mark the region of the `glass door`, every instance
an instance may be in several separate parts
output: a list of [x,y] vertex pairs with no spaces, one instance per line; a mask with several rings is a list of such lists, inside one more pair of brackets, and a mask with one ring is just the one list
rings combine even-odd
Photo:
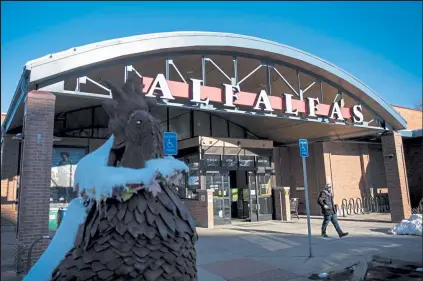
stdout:
[[272,184],[271,180],[272,178],[270,173],[261,173],[257,175],[257,183],[258,188],[257,193],[259,220],[271,220],[273,212],[272,191]]
[[250,220],[251,222],[258,221],[258,216],[259,214],[258,209],[259,207],[257,203],[257,188],[256,173],[251,171],[247,171],[248,189],[248,197],[247,197],[249,201]]
[[230,190],[229,175],[228,173],[214,172],[209,172],[209,170],[206,174],[206,189],[214,189],[213,195],[214,211],[213,209],[214,217],[214,225],[231,224],[231,199]]

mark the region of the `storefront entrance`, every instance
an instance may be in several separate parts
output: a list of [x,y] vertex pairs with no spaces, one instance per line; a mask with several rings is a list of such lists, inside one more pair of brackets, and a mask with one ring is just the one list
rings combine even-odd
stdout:
[[213,204],[214,208],[213,212],[214,216],[214,225],[231,224],[231,206],[230,204],[231,200],[230,193],[229,174],[226,172],[211,171],[207,171],[206,176],[206,189],[214,189],[213,196]]
[[232,220],[243,221],[249,221],[253,222],[257,221],[270,220],[273,218],[273,203],[271,191],[271,176],[270,172],[266,173],[258,173],[255,171],[233,170],[231,171],[207,171],[205,176],[206,180],[206,189],[214,189],[213,196],[214,209],[213,212],[215,225],[231,224]]

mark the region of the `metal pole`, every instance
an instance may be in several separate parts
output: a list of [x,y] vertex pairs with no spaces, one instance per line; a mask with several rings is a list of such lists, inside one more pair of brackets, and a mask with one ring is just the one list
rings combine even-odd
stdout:
[[304,178],[304,182],[306,205],[307,220],[308,232],[309,252],[309,257],[312,257],[312,249],[311,232],[310,213],[309,201],[308,188],[307,174],[306,163],[306,157],[302,157],[303,172]]

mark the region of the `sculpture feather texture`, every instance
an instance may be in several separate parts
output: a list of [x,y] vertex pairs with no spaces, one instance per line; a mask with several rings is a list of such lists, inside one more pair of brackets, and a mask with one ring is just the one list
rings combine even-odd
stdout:
[[[195,244],[198,238],[193,219],[181,201],[176,191],[176,187],[180,182],[181,174],[175,173],[171,178],[165,178],[158,172],[153,183],[158,186],[147,188],[142,183],[113,189],[112,196],[99,200],[87,197],[87,217],[85,222],[80,225],[73,247],[52,273],[52,280],[113,280],[117,281],[130,280],[162,281],[167,280],[197,280],[196,255]],[[139,80],[134,77],[126,82],[121,90],[108,82],[104,82],[112,92],[114,98],[103,103],[103,107],[109,116],[109,129],[114,137],[108,158],[108,166],[143,169],[148,161],[152,159],[163,158],[163,142],[158,123],[149,112],[151,104],[142,92]],[[103,175],[93,174],[94,178]]]

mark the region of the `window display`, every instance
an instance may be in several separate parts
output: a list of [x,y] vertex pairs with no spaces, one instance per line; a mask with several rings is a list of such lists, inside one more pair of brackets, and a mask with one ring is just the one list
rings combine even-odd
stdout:
[[51,192],[50,203],[68,203],[77,196],[77,193],[73,191],[74,171],[75,172],[77,164],[80,160],[80,159],[86,155],[86,148],[64,147],[53,147],[52,159],[51,178]]

